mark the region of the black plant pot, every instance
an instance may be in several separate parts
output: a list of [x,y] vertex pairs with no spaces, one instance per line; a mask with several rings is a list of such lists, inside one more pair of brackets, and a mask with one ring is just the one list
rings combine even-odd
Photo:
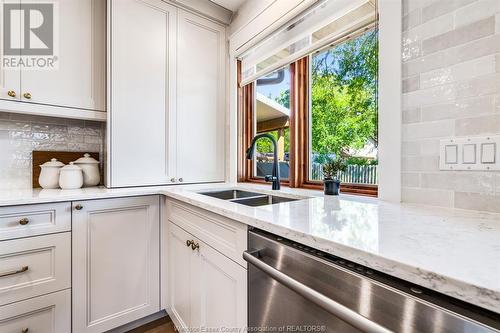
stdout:
[[340,185],[340,181],[336,179],[324,179],[324,194],[327,195],[339,195]]

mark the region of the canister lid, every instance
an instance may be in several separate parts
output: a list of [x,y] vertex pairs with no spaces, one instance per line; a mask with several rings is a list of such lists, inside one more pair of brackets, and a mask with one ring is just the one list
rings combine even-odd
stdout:
[[61,172],[64,171],[72,171],[76,170],[80,171],[82,170],[79,166],[74,164],[74,162],[70,162],[69,164],[61,168]]
[[76,164],[97,164],[100,162],[98,161],[92,157],[91,157],[89,153],[85,153],[83,157],[80,158],[73,162]]
[[39,166],[42,167],[57,167],[59,168],[64,166],[64,163],[63,163],[59,161],[55,158],[50,159],[52,160],[46,162]]

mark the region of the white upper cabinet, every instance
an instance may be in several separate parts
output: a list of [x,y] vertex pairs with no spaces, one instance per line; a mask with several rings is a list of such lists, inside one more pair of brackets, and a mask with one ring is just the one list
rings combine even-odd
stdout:
[[175,62],[176,8],[158,0],[139,1],[135,0],[111,0],[109,5],[110,15],[110,76],[109,87],[110,91],[109,108],[110,112],[109,125],[109,153],[110,158],[108,179],[113,187],[167,184],[175,175],[170,158],[168,130],[173,109],[175,105]]
[[108,83],[109,95],[108,152],[108,187],[117,187],[224,181],[225,153],[225,72],[226,62],[225,27],[219,24],[157,0],[109,0],[108,6],[110,21],[109,30],[110,50],[109,64],[110,72]]
[[225,153],[224,149],[225,111],[225,69],[226,65],[225,48],[225,28],[208,20],[179,9],[178,22],[178,48],[177,81],[177,171],[179,181],[192,182],[224,181]]
[[[85,119],[105,120],[106,102],[105,67],[106,61],[106,0],[61,0],[50,2],[39,0],[23,0],[11,5],[18,6],[22,10],[11,10],[7,14],[11,19],[10,40],[1,38],[3,49],[10,49],[25,64],[17,67],[2,67],[0,83],[0,109],[11,112]],[[2,53],[3,61],[10,56]],[[3,11],[9,10],[4,7]],[[37,66],[32,65],[36,62]]]

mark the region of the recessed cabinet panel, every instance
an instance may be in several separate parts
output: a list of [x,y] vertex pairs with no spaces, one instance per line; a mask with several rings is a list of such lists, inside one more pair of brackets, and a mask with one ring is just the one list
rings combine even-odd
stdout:
[[74,203],[73,230],[73,332],[102,332],[141,318],[160,310],[159,295],[159,196],[138,197],[87,201]]
[[[39,70],[23,69],[21,80],[21,100],[25,102],[37,103],[94,110],[105,111],[105,28],[106,0],[57,0],[55,4],[54,14],[55,30],[54,38],[59,38],[54,41],[55,55],[57,59],[54,69]],[[44,0],[22,0],[22,3],[48,3]]]
[[169,183],[175,172],[170,169],[168,156],[170,112],[175,103],[174,96],[172,92],[175,87],[172,67],[175,62],[176,8],[158,0],[139,1],[135,0],[110,0],[111,31],[110,96],[110,175],[112,187],[148,185],[157,185]]
[[195,305],[191,303],[191,280],[194,276],[193,271],[194,258],[192,254],[192,250],[186,242],[190,241],[194,238],[188,233],[174,224],[169,223],[169,228],[167,240],[168,246],[168,253],[169,267],[168,271],[170,284],[169,290],[170,306],[173,315],[177,320],[176,324],[184,328],[191,327],[191,307]]
[[67,290],[57,292],[15,303],[3,306],[0,306],[0,332],[4,333],[20,333],[24,332],[31,333],[66,333],[71,332],[71,293],[68,288]]
[[186,12],[179,9],[178,20],[178,54],[177,71],[177,175],[185,182],[201,182],[224,181],[225,152],[224,150],[225,108],[225,28],[208,20]]
[[[247,305],[246,301],[247,283],[247,271],[239,265],[211,247],[204,243],[200,243],[199,253],[195,253],[199,256],[199,276],[204,278],[197,279],[195,283],[199,283],[197,299],[194,300],[195,304],[200,304],[199,312],[197,317],[199,322],[193,323],[195,327],[207,327],[211,328],[224,327],[233,329],[236,331],[244,329],[247,325]],[[217,303],[217,307],[212,305]]]

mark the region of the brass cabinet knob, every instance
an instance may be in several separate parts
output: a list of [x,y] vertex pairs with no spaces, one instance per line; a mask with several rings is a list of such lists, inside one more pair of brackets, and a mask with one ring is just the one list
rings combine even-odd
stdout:
[[7,92],[8,96],[9,96],[13,98],[16,97],[16,92],[12,90],[10,90]]
[[32,95],[31,94],[27,92],[28,93],[25,93],[23,94],[24,98],[29,99],[33,98],[32,97]]
[[183,182],[183,178],[181,178],[183,177],[179,178],[179,182]]
[[23,218],[19,220],[19,224],[22,225],[27,225],[29,223],[29,219],[27,218]]
[[196,250],[200,248],[200,247],[199,243],[196,242],[195,244],[194,240],[191,245],[191,249],[194,250]]
[[29,331],[29,329],[28,328],[24,328],[24,330],[23,328],[21,332],[24,333],[28,333]]
[[172,182],[176,182],[176,178],[174,177],[175,178],[171,178],[170,181]]
[[82,210],[83,208],[84,207],[80,204],[76,204],[78,205],[75,205],[75,209],[78,210]]
[[189,240],[186,241],[186,246],[189,247],[192,245],[193,241]]

